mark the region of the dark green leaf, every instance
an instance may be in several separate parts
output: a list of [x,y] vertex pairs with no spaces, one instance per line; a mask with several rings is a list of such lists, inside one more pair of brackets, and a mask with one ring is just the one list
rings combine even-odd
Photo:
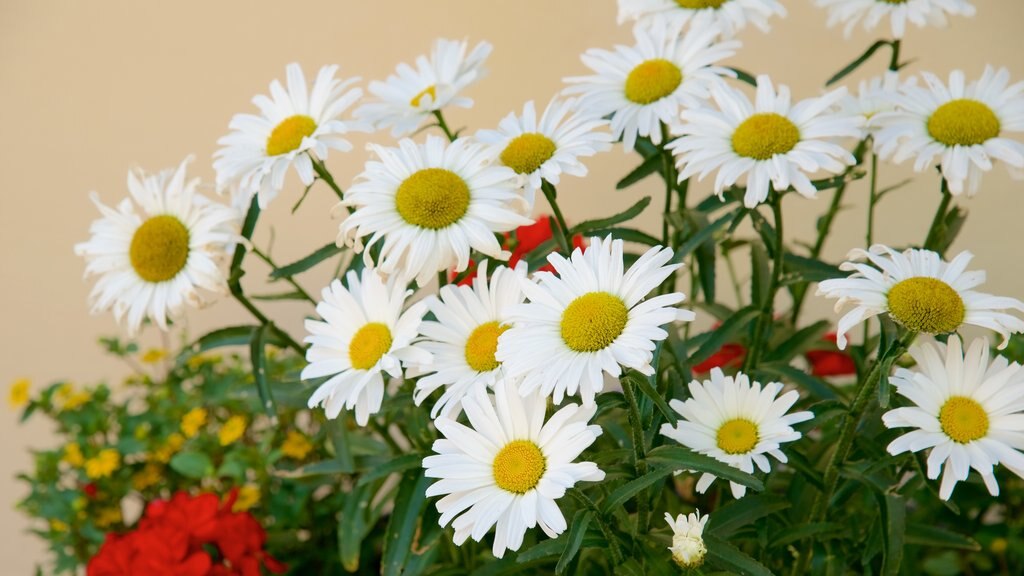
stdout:
[[617,227],[589,231],[590,236],[602,237],[609,236],[629,242],[633,242],[650,246],[658,246],[662,244],[661,240],[638,230],[630,228]]
[[700,282],[705,301],[714,304],[716,297],[716,256],[717,254],[716,245],[713,239],[709,239],[699,246],[695,253],[698,266]]
[[882,576],[897,576],[899,572],[904,550],[906,526],[905,518],[906,512],[906,503],[904,497],[898,494],[889,493],[878,496],[883,508],[881,518],[883,530],[883,557]]
[[236,326],[219,329],[208,333],[197,340],[188,348],[197,353],[220,347],[230,346],[247,345],[251,342],[253,332],[260,327],[252,324],[251,325]]
[[704,534],[704,540],[708,550],[706,558],[709,564],[718,568],[747,576],[773,576],[771,571],[756,560],[726,541],[712,534]]
[[344,494],[342,507],[337,515],[339,555],[343,568],[349,572],[354,572],[359,568],[362,542],[369,532],[369,527],[366,521],[366,516],[372,494],[369,486],[363,486],[354,489]]
[[639,374],[635,374],[631,372],[624,378],[633,383],[649,398],[665,419],[671,421],[677,418],[676,417],[666,401],[657,391],[648,379]]
[[700,363],[722,348],[723,345],[736,341],[741,333],[745,330],[748,324],[760,314],[760,310],[751,305],[738,310],[734,315],[727,319],[717,328],[711,331],[710,335],[690,357],[687,362],[692,366]]
[[735,67],[727,67],[727,69],[731,70],[737,75],[737,79],[751,86],[756,87],[757,84],[755,76],[739,68]]
[[818,539],[823,539],[827,536],[836,536],[837,534],[847,530],[847,526],[841,523],[831,522],[801,524],[789,527],[777,532],[776,537],[770,542],[770,547],[786,546],[812,536]]
[[634,218],[642,212],[651,202],[651,197],[646,196],[629,208],[615,215],[605,218],[585,221],[573,227],[571,231],[570,236],[578,234],[587,234],[594,230],[611,227]]
[[374,467],[367,472],[361,475],[356,486],[361,486],[394,473],[404,471],[410,468],[416,467],[421,465],[424,455],[420,453],[413,453],[399,456]]
[[750,495],[738,500],[734,500],[716,510],[708,522],[708,531],[722,538],[727,538],[743,527],[759,519],[789,508],[791,504],[775,496],[765,495]]
[[189,478],[196,479],[200,479],[213,474],[213,464],[209,457],[204,453],[191,451],[182,451],[174,455],[169,462],[171,468],[181,474]]
[[947,548],[974,551],[978,551],[982,549],[977,541],[972,538],[936,526],[914,523],[907,523],[905,537],[905,544],[942,548]]
[[815,397],[819,399],[826,400],[835,399],[839,397],[829,384],[822,380],[804,371],[787,364],[766,363],[758,366],[758,371],[773,375],[783,380],[797,385],[809,392]]
[[275,470],[273,475],[285,478],[302,478],[323,475],[329,475],[346,474],[351,473],[351,469],[346,466],[344,462],[334,459],[312,463],[293,470]]
[[799,281],[808,282],[819,282],[824,280],[844,277],[847,275],[836,266],[815,259],[804,257],[789,253],[784,254],[784,268],[787,273],[795,275]]
[[306,300],[306,295],[298,291],[290,291],[286,292],[269,294],[257,294],[248,296],[251,300],[266,301],[293,300]]
[[830,322],[821,320],[799,330],[793,334],[765,356],[765,362],[774,361],[787,363],[799,354],[809,349],[813,346],[821,343],[823,337],[831,326]]
[[610,515],[619,507],[635,495],[672,474],[674,470],[670,468],[658,468],[632,480],[621,486],[609,494],[603,503],[602,512],[605,515]]
[[681,446],[674,446],[664,445],[648,451],[646,460],[651,464],[658,466],[663,466],[670,470],[686,470],[710,473],[724,480],[728,480],[760,491],[764,489],[763,483],[756,477],[715,459],[689,450]]
[[660,154],[655,154],[646,158],[638,167],[634,169],[616,184],[616,190],[622,190],[634,184],[659,171],[662,167],[664,160]]
[[592,512],[589,510],[578,510],[574,516],[569,529],[565,547],[559,559],[555,570],[556,574],[562,574],[579,551],[585,534],[592,517]]
[[763,307],[768,294],[771,275],[768,255],[763,243],[756,241],[752,241],[750,245],[752,273],[751,284],[751,303],[759,309]]
[[266,324],[254,331],[250,344],[250,355],[254,380],[260,397],[262,407],[265,413],[272,418],[276,417],[274,401],[268,381],[265,353],[265,334],[272,329],[272,325]]
[[333,242],[318,249],[311,254],[296,261],[278,268],[271,272],[270,277],[275,279],[293,276],[309,269],[321,262],[340,253],[344,250]]
[[416,534],[426,499],[425,490],[432,481],[421,472],[416,474],[408,473],[403,477],[384,536],[381,576],[400,576],[413,547],[413,539]]
[[826,87],[831,86],[853,72],[863,64],[878,50],[884,46],[891,45],[891,42],[887,40],[879,40],[874,43],[863,53],[857,58],[831,77],[826,83]]
[[743,214],[742,210],[737,209],[727,213],[698,231],[687,240],[675,253],[672,260],[673,263],[680,263],[687,256],[707,241],[712,238],[715,233],[730,224],[739,219]]

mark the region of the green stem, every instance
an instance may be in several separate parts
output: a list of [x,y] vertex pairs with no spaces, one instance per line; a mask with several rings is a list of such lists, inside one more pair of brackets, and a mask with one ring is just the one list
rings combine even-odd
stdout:
[[578,488],[571,488],[567,492],[575,498],[593,513],[593,517],[598,523],[600,529],[608,544],[614,567],[620,565],[624,560],[623,553],[619,545],[618,539],[595,503]]
[[437,121],[438,125],[444,133],[450,142],[454,142],[458,136],[451,131],[448,126],[442,114],[441,110],[434,110],[433,114]]
[[[624,396],[628,405],[628,420],[631,427],[635,473],[637,478],[644,476],[647,472],[645,437],[642,420],[636,393],[633,389],[633,381],[627,378],[621,381]],[[649,522],[649,496],[645,490],[638,495],[636,535],[646,534]]]
[[889,43],[892,49],[890,63],[888,69],[890,71],[898,71],[901,66],[899,62],[901,43],[901,39],[894,39]]
[[331,174],[321,160],[316,158],[311,155],[312,164],[315,172],[320,178],[325,181],[328,185],[335,193],[340,200],[344,200],[344,192],[336,182]]
[[945,221],[950,204],[952,200],[952,196],[948,188],[947,181],[943,178],[941,182],[941,188],[942,198],[934,216],[926,237],[924,248],[938,252],[942,257],[944,250],[939,250],[939,245],[942,241],[945,234]]
[[[667,148],[670,138],[668,127],[663,123],[661,124],[662,138],[661,152],[663,159],[663,174],[665,182],[665,200],[662,223],[662,246],[670,246],[670,228],[668,219],[668,215],[672,212],[672,198],[675,192],[676,178],[677,180],[674,161],[671,151]],[[680,210],[686,209],[684,205],[681,205]]]
[[[309,302],[316,305],[317,301],[300,285],[290,275],[283,278]],[[277,269],[278,267],[276,263],[272,260],[270,256],[266,254],[254,246],[252,248],[254,254],[272,268]]]
[[772,270],[770,281],[761,312],[757,319],[751,344],[743,363],[743,372],[748,374],[757,366],[765,344],[766,333],[774,321],[774,305],[775,297],[780,285],[784,254],[783,231],[782,194],[772,190],[770,200],[773,213],[775,233],[775,241]]
[[570,232],[563,215],[557,203],[557,191],[548,181],[542,180],[542,190],[552,210],[557,225],[553,232],[556,240],[563,254],[567,256],[572,252],[571,246],[568,239]]
[[869,195],[869,200],[867,220],[866,242],[865,247],[870,248],[873,244],[875,207],[878,199],[877,192],[878,154],[872,153],[871,158],[871,169]]

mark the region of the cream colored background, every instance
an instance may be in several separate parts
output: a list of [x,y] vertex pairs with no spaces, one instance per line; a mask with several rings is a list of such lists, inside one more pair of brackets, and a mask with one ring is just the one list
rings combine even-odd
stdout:
[[[125,195],[125,171],[135,164],[151,170],[174,166],[187,154],[195,153],[195,173],[211,180],[210,157],[232,114],[254,109],[248,101],[295,60],[312,76],[321,64],[339,63],[343,75],[376,80],[427,49],[435,36],[490,40],[494,45],[489,78],[469,91],[477,106],[448,113],[453,126],[488,127],[530,98],[543,103],[562,86],[561,77],[586,73],[577,56],[585,49],[629,42],[629,28],[616,26],[613,0],[504,0],[260,2],[180,0],[176,2],[0,0],[0,367],[0,386],[27,375],[39,386],[61,377],[85,383],[122,376],[126,368],[101,355],[95,338],[118,331],[110,316],[90,316],[85,300],[90,284],[81,280],[83,262],[72,254],[72,244],[86,239],[89,222],[98,215],[86,196],[93,189],[110,205]],[[789,3],[790,17],[774,21],[770,36],[751,29],[741,35],[746,48],[731,62],[792,86],[796,97],[817,94],[824,78],[859,54],[876,36],[858,32],[850,41],[824,27],[825,14],[806,0]],[[904,45],[913,70],[929,69],[943,75],[956,67],[977,78],[986,62],[1009,67],[1015,80],[1024,80],[1020,23],[1024,21],[1024,2],[981,1],[977,18],[955,20],[949,30],[910,30]],[[1019,205],[1024,189],[1000,168],[987,177],[980,197],[966,203],[973,213],[957,246],[977,253],[976,265],[989,269],[990,291],[1022,297],[1024,288],[1019,256],[1023,233]],[[52,445],[47,426],[38,420],[19,427],[10,411],[0,412],[0,555],[3,574],[27,574],[42,555],[42,546],[23,532],[28,524],[12,508],[25,489],[11,478],[29,465],[28,448]],[[335,198],[324,186],[317,188],[295,218],[288,213],[301,188],[292,173],[288,187],[262,221],[258,237],[265,246],[270,223],[277,231],[274,255],[285,263],[332,239],[336,225],[327,213]],[[560,192],[571,220],[611,214],[646,194],[662,197],[654,179],[617,193],[612,183],[637,163],[636,157],[616,150],[589,162],[593,174],[585,180],[566,180]],[[898,245],[921,241],[937,201],[937,181],[931,172],[881,204],[877,240]],[[862,242],[863,208],[854,204],[840,218],[826,257],[835,259]],[[207,311],[190,314],[186,329],[195,336],[207,328],[248,321],[243,308],[225,300]],[[817,201],[788,201],[788,230],[806,239],[828,198]],[[360,139],[355,153],[331,155],[328,164],[343,187],[359,172],[365,157]],[[306,307],[277,307],[272,314],[297,335]],[[884,167],[883,185],[903,179],[908,169]],[[888,58],[887,52],[869,62],[870,73],[881,72]],[[316,292],[327,278],[313,274],[302,280]],[[810,312],[825,316],[828,306],[812,299]],[[654,207],[642,219],[648,227],[657,221]],[[852,204],[864,195],[863,185],[849,195]],[[261,272],[253,266],[249,282]],[[385,133],[374,138],[390,143]]]

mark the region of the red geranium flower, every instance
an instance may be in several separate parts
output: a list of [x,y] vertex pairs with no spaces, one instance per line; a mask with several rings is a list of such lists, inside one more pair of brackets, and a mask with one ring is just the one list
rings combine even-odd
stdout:
[[[542,214],[533,224],[518,227],[513,233],[506,233],[502,244],[503,248],[512,252],[507,264],[508,267],[513,268],[526,256],[553,237],[551,217]],[[472,281],[475,276],[476,263],[471,260],[468,270],[463,279],[457,283],[460,285],[471,285]],[[572,248],[585,248],[586,244],[582,235],[577,234],[571,240]],[[554,272],[554,268],[549,264],[545,264],[538,271]],[[449,278],[453,280],[459,275],[452,273]]]
[[744,360],[746,353],[745,347],[737,343],[730,343],[724,345],[705,360],[692,368],[693,374],[705,374],[709,372],[714,368],[728,368],[740,365]]
[[812,374],[819,377],[843,376],[856,374],[856,365],[852,357],[836,348],[835,343],[837,337],[836,333],[829,333],[822,339],[831,343],[833,348],[806,351],[805,356],[811,367]]
[[85,495],[90,499],[95,499],[98,494],[98,489],[95,483],[90,482],[82,486],[82,490]]

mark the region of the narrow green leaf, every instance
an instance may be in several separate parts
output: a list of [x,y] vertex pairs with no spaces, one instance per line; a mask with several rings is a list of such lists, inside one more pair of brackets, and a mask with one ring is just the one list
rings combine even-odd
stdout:
[[831,522],[822,522],[818,523],[801,524],[789,527],[779,531],[771,542],[769,546],[774,548],[794,543],[813,536],[817,538],[822,538],[828,536],[835,536],[843,531],[847,530],[847,526],[841,523]]
[[577,511],[572,520],[568,534],[565,547],[559,559],[555,569],[555,574],[562,574],[579,551],[593,514],[591,510],[581,510]]
[[756,77],[746,71],[736,67],[727,67],[727,69],[731,70],[737,75],[737,79],[751,86],[756,87],[757,83],[756,81]]
[[750,245],[751,266],[752,271],[751,286],[751,303],[759,309],[764,307],[764,302],[768,297],[768,290],[771,275],[768,255],[763,243],[756,241],[752,241]]
[[661,240],[638,230],[632,228],[618,227],[614,227],[590,231],[589,236],[604,237],[609,235],[614,238],[621,239],[628,242],[633,242],[650,246],[658,246],[662,244]]
[[741,218],[743,211],[738,208],[727,213],[698,231],[693,235],[676,251],[671,262],[675,263],[679,263],[691,253],[707,241],[712,238],[714,234],[726,226]]
[[646,158],[642,163],[623,178],[616,183],[616,190],[622,190],[634,184],[659,171],[664,161],[660,154],[655,154]]
[[883,555],[882,576],[895,576],[899,574],[904,551],[906,524],[906,503],[904,497],[898,494],[889,493],[878,496],[883,508],[881,519],[883,530]]
[[799,354],[806,351],[816,344],[820,344],[823,337],[831,326],[830,322],[821,320],[803,328],[797,331],[768,353],[765,357],[766,362],[774,361],[787,363]]
[[714,303],[716,299],[716,262],[717,250],[716,245],[713,239],[709,239],[699,246],[695,253],[698,266],[701,289],[704,295],[704,300],[709,303]]
[[361,486],[394,473],[402,472],[410,468],[416,467],[421,465],[424,455],[420,453],[413,453],[399,456],[379,465],[375,466],[365,473],[361,475],[357,482],[357,486]]
[[344,410],[338,418],[327,421],[328,434],[335,454],[335,460],[339,469],[344,473],[353,473],[355,469],[354,455],[355,441],[365,437],[355,434],[350,434],[347,425],[351,416]]
[[417,531],[422,511],[426,501],[425,490],[432,480],[428,478],[421,471],[417,473],[408,473],[403,477],[384,536],[382,564],[381,572],[383,576],[397,576],[401,574],[412,549],[413,539]]
[[295,300],[305,300],[306,296],[300,292],[296,291],[290,291],[288,292],[265,294],[257,294],[248,296],[251,300],[266,301]]
[[914,523],[906,524],[905,543],[909,545],[915,545],[931,547],[976,551],[982,550],[980,544],[972,538],[936,526]]
[[787,364],[773,363],[766,363],[758,366],[758,371],[773,375],[784,381],[796,384],[810,393],[816,398],[823,400],[832,400],[840,397],[827,382],[804,371]]
[[681,446],[664,445],[648,451],[646,459],[648,463],[674,471],[685,470],[710,473],[722,479],[731,481],[759,491],[764,489],[763,482],[754,476],[708,456],[691,451]]
[[342,252],[343,248],[339,247],[333,242],[318,249],[309,255],[289,264],[279,267],[271,272],[270,277],[275,279],[288,277],[296,275],[309,269],[321,262]]
[[208,333],[202,336],[187,348],[197,353],[221,347],[229,346],[248,345],[251,341],[253,332],[260,327],[256,325],[244,325],[222,328]]
[[369,486],[360,486],[344,494],[342,508],[337,514],[339,555],[342,565],[347,572],[357,572],[360,562],[360,555],[362,543],[369,531],[366,518],[369,501],[372,495]]
[[201,479],[212,474],[214,470],[212,460],[205,454],[200,452],[190,451],[182,451],[174,455],[169,462],[171,468],[181,474],[189,478],[196,479]]
[[262,326],[253,332],[250,344],[250,356],[254,379],[264,412],[272,418],[276,417],[275,407],[267,376],[265,352],[265,336],[272,327],[269,323]]
[[667,467],[665,468],[658,468],[628,482],[610,493],[604,500],[602,510],[602,514],[607,515],[613,514],[615,510],[631,498],[648,487],[660,481],[674,472],[672,468]]
[[635,383],[640,390],[652,401],[654,405],[666,420],[671,421],[677,419],[674,412],[662,396],[656,390],[648,379],[638,374],[629,373],[626,377],[629,381]]
[[277,470],[273,471],[273,475],[284,478],[304,478],[322,475],[331,475],[348,474],[353,471],[342,462],[336,459],[331,459],[312,463],[293,470]]
[[632,206],[617,214],[606,218],[585,221],[573,227],[571,231],[570,236],[578,234],[588,234],[592,231],[614,226],[623,222],[629,221],[637,216],[651,203],[651,196],[646,196]]
[[844,277],[846,273],[840,270],[837,266],[814,259],[800,256],[789,253],[784,254],[784,268],[787,273],[795,275],[799,281],[808,282],[819,282],[825,280]]
[[722,346],[738,339],[740,334],[744,331],[749,323],[756,318],[761,311],[752,305],[738,310],[734,315],[727,319],[717,328],[711,331],[710,335],[690,357],[687,362],[692,366],[700,363],[722,348]]
[[750,495],[738,500],[734,500],[716,510],[709,520],[707,530],[719,537],[726,539],[743,527],[761,518],[766,517],[786,509],[790,507],[790,503],[775,496],[767,495]]
[[887,40],[879,40],[874,43],[862,54],[826,81],[826,88],[838,82],[853,72],[863,64],[877,51],[884,46],[891,45],[891,42]]
[[728,542],[712,534],[704,534],[704,540],[708,550],[706,558],[709,564],[717,568],[730,571],[746,576],[773,576],[772,572],[758,561],[743,552]]

